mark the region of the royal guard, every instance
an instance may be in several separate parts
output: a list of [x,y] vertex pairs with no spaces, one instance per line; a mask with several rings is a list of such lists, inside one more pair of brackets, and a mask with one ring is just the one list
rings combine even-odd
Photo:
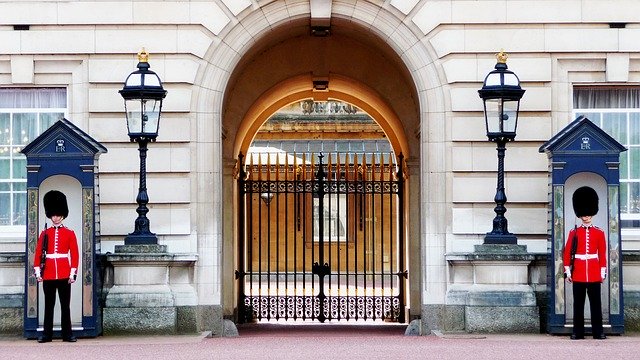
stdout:
[[71,285],[76,280],[79,258],[77,240],[74,232],[63,225],[62,221],[67,217],[69,212],[65,195],[61,191],[52,190],[45,194],[43,200],[46,217],[52,220],[52,226],[47,228],[45,223],[45,230],[40,234],[35,251],[34,264],[34,272],[38,282],[42,282],[45,304],[44,327],[43,335],[37,339],[39,343],[52,342],[53,332],[53,317],[57,291],[60,300],[61,310],[61,331],[63,342],[75,342],[76,338],[72,334],[70,309]]
[[607,272],[606,242],[604,231],[592,224],[592,219],[598,212],[598,195],[593,188],[586,186],[577,189],[574,193],[572,198],[574,211],[577,216],[583,223],[570,231],[563,254],[563,260],[566,280],[573,283],[574,315],[574,322],[571,340],[584,339],[584,309],[586,294],[589,298],[591,316],[592,334],[594,339],[606,339],[603,328],[601,297],[601,284],[605,279]]

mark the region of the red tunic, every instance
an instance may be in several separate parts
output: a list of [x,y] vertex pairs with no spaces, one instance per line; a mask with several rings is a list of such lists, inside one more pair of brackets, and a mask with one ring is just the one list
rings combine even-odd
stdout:
[[[607,267],[607,260],[606,255],[607,247],[604,232],[599,228],[595,226],[578,226],[577,233],[578,244],[572,272],[572,281],[577,282],[602,282],[601,269]],[[563,262],[565,267],[570,266],[571,250],[574,238],[574,228],[569,232],[568,239],[563,254]]]
[[48,236],[47,256],[44,271],[41,275],[44,280],[68,279],[72,274],[77,275],[77,271],[79,259],[77,240],[74,232],[71,230],[62,226],[57,229],[57,237],[56,234],[56,228],[52,226],[47,229],[40,234],[35,251],[34,264],[36,275],[39,271],[41,259],[42,243],[45,231]]

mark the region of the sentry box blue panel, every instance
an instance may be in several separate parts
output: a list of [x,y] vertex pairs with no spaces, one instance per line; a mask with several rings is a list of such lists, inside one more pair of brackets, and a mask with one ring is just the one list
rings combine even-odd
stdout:
[[[37,338],[42,333],[42,310],[41,291],[37,282],[33,275],[33,259],[38,237],[47,220],[43,212],[42,199],[47,190],[57,189],[62,191],[68,196],[69,216],[65,221],[65,225],[75,231],[80,251],[79,280],[72,285],[72,296],[71,307],[73,334],[79,337],[95,337],[102,333],[101,309],[99,305],[99,293],[102,287],[101,278],[102,269],[98,260],[98,240],[96,236],[95,197],[97,193],[97,168],[99,155],[108,151],[105,147],[66,119],[61,119],[26,146],[22,151],[27,157],[27,221],[24,315],[24,337],[29,338]],[[59,327],[54,323],[54,336],[60,336]],[[57,312],[54,316],[54,321],[59,321]]]
[[[547,154],[549,161],[550,182],[549,187],[548,246],[547,284],[548,292],[548,332],[554,334],[568,334],[572,332],[573,322],[573,302],[571,284],[565,281],[562,256],[567,234],[574,225],[580,223],[573,211],[571,197],[574,191],[581,186],[589,186],[597,190],[599,201],[599,211],[594,218],[594,224],[604,230],[607,238],[608,252],[607,257],[609,271],[602,288],[604,332],[608,334],[620,334],[624,332],[624,317],[621,244],[620,239],[620,194],[619,165],[620,153],[627,149],[588,119],[580,116],[565,128],[540,147],[539,151]],[[587,308],[585,319],[586,332],[590,331],[590,315]]]

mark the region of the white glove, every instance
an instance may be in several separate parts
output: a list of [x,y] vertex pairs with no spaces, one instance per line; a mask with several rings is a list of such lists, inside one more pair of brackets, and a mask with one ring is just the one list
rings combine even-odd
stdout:
[[607,274],[606,273],[606,267],[602,267],[601,270],[601,277],[604,282],[605,279]]
[[42,277],[41,276],[41,271],[40,267],[34,267],[34,274],[36,278]]
[[570,267],[568,266],[566,266],[564,267],[565,271],[566,272],[564,272],[567,279],[570,281],[572,280]]

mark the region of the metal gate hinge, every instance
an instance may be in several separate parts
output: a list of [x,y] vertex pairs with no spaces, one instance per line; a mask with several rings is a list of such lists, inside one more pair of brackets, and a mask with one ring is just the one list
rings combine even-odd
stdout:
[[235,270],[235,278],[236,280],[240,278],[240,277],[245,275],[245,273],[238,270]]

